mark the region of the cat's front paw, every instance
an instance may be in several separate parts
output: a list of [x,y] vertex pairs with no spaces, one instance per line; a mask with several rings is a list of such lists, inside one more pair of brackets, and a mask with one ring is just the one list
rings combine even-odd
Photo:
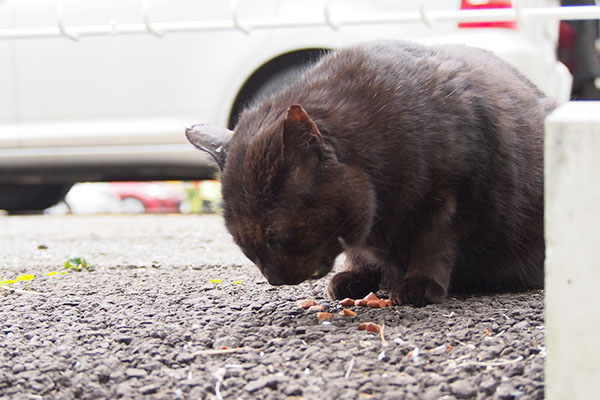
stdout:
[[447,294],[447,290],[432,280],[425,278],[415,278],[403,279],[399,284],[392,289],[390,295],[392,301],[395,305],[410,304],[420,307],[433,303],[441,303]]
[[378,290],[378,288],[373,286],[368,282],[361,278],[360,274],[348,271],[344,271],[334,275],[330,281],[327,290],[329,298],[334,299],[354,298],[352,299],[362,298],[372,291],[374,292]]

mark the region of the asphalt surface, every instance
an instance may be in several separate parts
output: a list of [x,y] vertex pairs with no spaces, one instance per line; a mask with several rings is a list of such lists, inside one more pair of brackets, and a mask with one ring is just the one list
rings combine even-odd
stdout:
[[[382,308],[348,307],[358,314],[354,317],[338,315],[342,307],[324,296],[327,279],[292,287],[271,287],[232,242],[219,216],[46,216],[0,217],[0,280],[21,280],[3,285],[17,290],[0,289],[0,399],[102,399],[106,398],[165,399],[540,399],[544,398],[544,347],[543,292],[446,299],[445,303],[418,308],[409,306]],[[334,316],[319,323],[317,313],[297,307],[297,300],[313,298]],[[84,257],[92,268],[63,273],[65,261],[73,256]],[[381,334],[357,329],[362,322],[373,322],[384,328]]]

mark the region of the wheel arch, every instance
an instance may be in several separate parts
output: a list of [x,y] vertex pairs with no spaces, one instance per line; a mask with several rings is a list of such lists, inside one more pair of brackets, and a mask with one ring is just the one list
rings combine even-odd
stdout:
[[267,82],[270,77],[291,66],[298,65],[306,65],[316,61],[324,54],[330,51],[330,49],[324,48],[306,48],[292,51],[282,54],[270,60],[263,64],[251,74],[241,87],[236,96],[230,111],[228,119],[228,128],[232,130],[237,122],[239,114],[244,107],[250,103],[254,95],[261,86]]

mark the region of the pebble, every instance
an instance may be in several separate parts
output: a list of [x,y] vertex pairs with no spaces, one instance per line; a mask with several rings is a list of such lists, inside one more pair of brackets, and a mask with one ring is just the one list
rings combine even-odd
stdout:
[[154,384],[149,384],[139,388],[139,392],[144,395],[153,394],[158,392],[159,386],[158,386]]
[[25,368],[22,364],[16,363],[12,365],[12,371],[16,374],[17,374],[25,370]]
[[482,380],[479,385],[480,389],[489,394],[493,393],[498,385],[499,384],[496,380],[491,377],[487,377]]
[[129,368],[124,371],[125,376],[128,378],[143,378],[147,376],[147,372],[146,371],[142,369],[133,368]]
[[137,396],[134,396],[133,391],[130,385],[129,384],[124,382],[117,385],[115,389],[115,393],[117,394],[117,397],[128,398],[134,398]]
[[460,380],[454,382],[450,384],[450,388],[453,394],[459,399],[467,399],[473,397],[477,392],[476,387],[472,381],[466,379]]
[[422,400],[438,400],[443,396],[443,392],[441,390],[439,386],[431,386],[426,389],[422,396]]
[[303,394],[303,389],[301,385],[295,383],[291,383],[284,388],[283,393],[284,393],[288,396],[302,396]]
[[406,392],[402,390],[396,389],[392,390],[386,391],[383,397],[384,400],[404,400],[408,397],[406,397]]
[[513,325],[513,329],[523,329],[528,327],[529,326],[529,322],[525,320],[523,320]]
[[133,338],[132,336],[126,335],[122,335],[115,338],[115,341],[118,343],[123,343],[128,345],[132,342]]
[[101,364],[96,367],[95,367],[93,371],[96,376],[99,383],[106,383],[110,378],[111,373],[112,371],[107,365]]
[[187,364],[195,360],[195,355],[191,353],[187,352],[181,352],[176,355],[176,361],[180,363]]
[[516,390],[512,383],[508,382],[502,382],[497,388],[495,392],[495,396],[497,399],[506,400],[515,398],[514,393]]
[[277,385],[287,379],[281,375],[269,375],[267,376],[261,377],[253,381],[250,381],[246,386],[245,384],[244,390],[251,393],[263,388],[268,387],[272,389],[277,389]]

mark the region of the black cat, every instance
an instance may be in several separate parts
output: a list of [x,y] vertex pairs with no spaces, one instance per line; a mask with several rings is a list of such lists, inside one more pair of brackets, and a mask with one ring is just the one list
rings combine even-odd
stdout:
[[186,131],[190,142],[214,156],[220,166],[225,222],[235,241],[273,285],[291,284],[322,277],[331,270],[335,257],[344,250],[347,256],[343,271],[333,276],[327,291],[332,298],[359,298],[371,291],[388,288],[393,303],[421,305],[442,301],[448,292],[459,293],[517,291],[543,287],[543,119],[556,105],[515,69],[489,52],[460,45],[427,47],[403,42],[379,42],[342,49],[326,55],[294,83],[242,112],[234,132],[199,124]]

